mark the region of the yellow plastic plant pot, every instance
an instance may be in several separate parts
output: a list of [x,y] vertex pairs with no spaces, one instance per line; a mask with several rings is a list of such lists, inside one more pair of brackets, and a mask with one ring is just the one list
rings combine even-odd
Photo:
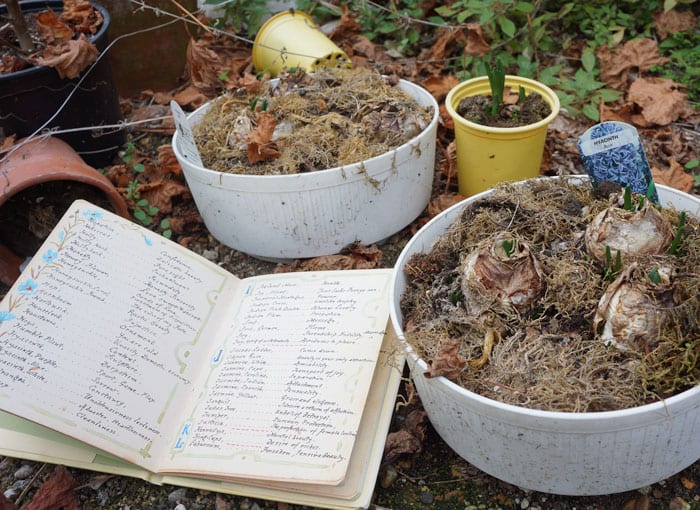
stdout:
[[252,53],[252,58],[255,69],[259,72],[267,72],[274,77],[284,68],[301,67],[312,73],[318,66],[341,67],[351,67],[350,61],[346,54],[325,35],[309,15],[300,11],[290,10],[279,13],[272,17],[259,29],[254,42]]
[[517,181],[539,176],[548,124],[558,115],[560,104],[558,97],[550,88],[534,80],[515,76],[507,75],[505,81],[506,87],[517,91],[522,85],[526,94],[539,93],[549,105],[552,111],[546,118],[536,123],[520,127],[502,128],[485,126],[465,119],[457,113],[459,102],[466,97],[478,95],[491,95],[490,85],[486,76],[474,78],[463,82],[454,87],[448,94],[445,101],[446,108],[454,123],[457,159],[459,192],[463,195],[470,196],[488,189],[503,181]]

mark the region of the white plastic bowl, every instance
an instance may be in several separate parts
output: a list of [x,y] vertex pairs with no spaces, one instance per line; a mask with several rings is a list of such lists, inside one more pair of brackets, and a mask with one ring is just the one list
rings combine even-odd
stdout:
[[[379,156],[347,166],[300,174],[267,176],[229,174],[215,171],[193,164],[184,157],[179,132],[174,135],[172,143],[175,155],[182,168],[193,197],[206,226],[213,236],[226,245],[255,257],[271,260],[285,260],[333,254],[354,241],[369,244],[384,240],[412,222],[425,208],[430,198],[434,173],[434,160],[439,106],[432,95],[417,85],[401,80],[398,86],[421,105],[433,107],[433,116],[426,129],[407,143]],[[209,106],[209,102],[188,116],[190,124],[195,125]]]
[[[467,390],[443,377],[428,379],[423,374],[429,368],[404,339],[400,301],[406,287],[404,267],[414,253],[427,253],[436,239],[448,229],[466,205],[491,193],[486,191],[452,206],[425,225],[404,248],[395,266],[392,292],[391,320],[406,350],[412,378],[431,423],[447,444],[466,460],[490,475],[525,489],[565,495],[604,495],[636,489],[662,480],[682,470],[700,459],[700,385],[663,401],[620,411],[586,413],[570,413],[533,410],[494,401]],[[658,185],[660,202],[700,218],[700,199],[669,187]]]

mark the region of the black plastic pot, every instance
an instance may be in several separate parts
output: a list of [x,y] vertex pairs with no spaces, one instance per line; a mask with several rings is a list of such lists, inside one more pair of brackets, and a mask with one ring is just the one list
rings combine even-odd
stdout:
[[[58,110],[80,79],[61,79],[55,69],[43,66],[39,66],[0,76],[0,129],[5,136],[16,134],[17,138],[28,136],[45,123]],[[105,55],[88,74],[78,89],[60,113],[46,128],[66,129],[115,124],[122,120],[117,90],[115,86],[109,62]],[[125,140],[124,130],[108,129],[104,131],[96,130],[79,131],[55,135],[68,143],[90,166],[99,167],[111,164],[114,156]],[[110,15],[104,7],[92,4],[102,14],[104,21],[98,32],[90,39],[102,54],[108,43],[108,30],[110,23]],[[57,13],[63,9],[62,0],[27,0],[20,3],[23,12],[39,12],[49,7]],[[0,5],[0,14],[7,15],[6,5]]]

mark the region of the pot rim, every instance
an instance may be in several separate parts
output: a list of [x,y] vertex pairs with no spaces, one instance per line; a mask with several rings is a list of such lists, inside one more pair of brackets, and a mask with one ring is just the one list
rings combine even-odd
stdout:
[[[248,181],[252,183],[261,178],[275,180],[293,182],[293,180],[306,179],[310,176],[332,178],[337,181],[335,174],[339,174],[340,180],[345,181],[350,178],[344,174],[364,165],[368,165],[399,152],[415,143],[417,139],[436,126],[439,118],[439,106],[433,95],[422,86],[400,78],[399,82],[405,92],[407,87],[425,96],[433,110],[432,118],[426,127],[418,134],[403,144],[371,158],[346,165],[304,173],[277,175],[256,175],[228,173],[210,169],[188,161],[190,167],[210,178],[217,176],[226,176],[226,179],[235,179],[244,182]],[[180,133],[176,130],[171,143],[177,160],[186,159],[179,147]],[[211,105],[212,101],[209,101],[187,115],[188,120],[205,112]]]
[[506,85],[522,85],[531,92],[539,93],[550,105],[551,111],[547,117],[535,123],[516,127],[491,127],[476,123],[466,119],[457,113],[454,104],[463,98],[476,94],[461,94],[465,88],[486,84],[490,94],[490,86],[488,86],[488,76],[475,77],[458,84],[449,91],[445,101],[445,106],[453,121],[463,124],[475,130],[497,134],[501,133],[510,135],[523,132],[535,131],[548,125],[555,119],[560,110],[560,102],[556,93],[549,87],[539,81],[514,75],[506,75],[505,80]]
[[[592,412],[569,412],[538,410],[501,402],[481,395],[465,388],[442,376],[429,379],[432,383],[443,387],[447,390],[474,401],[486,407],[516,416],[534,419],[558,420],[573,423],[592,422],[608,418],[629,419],[648,414],[672,416],[672,408],[683,405],[685,401],[700,398],[700,384],[665,399],[647,404],[619,410]],[[421,235],[432,229],[446,217],[461,209],[468,203],[474,202],[490,194],[494,190],[488,189],[453,205],[429,221],[412,237],[402,251],[394,267],[394,273],[390,286],[390,319],[397,336],[406,353],[421,371],[421,376],[428,368],[427,362],[418,355],[406,339],[399,318],[400,313],[397,300],[400,296],[397,281],[408,253],[414,245],[418,245]],[[657,184],[657,189],[667,193],[690,197],[697,205],[700,212],[700,199],[669,186]],[[571,175],[564,178],[568,181],[582,184],[590,181],[586,175]],[[561,177],[538,177],[534,180],[545,180],[560,179]]]

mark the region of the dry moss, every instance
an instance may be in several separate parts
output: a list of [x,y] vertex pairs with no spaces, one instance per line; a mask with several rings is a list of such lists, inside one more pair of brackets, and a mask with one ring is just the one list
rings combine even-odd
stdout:
[[[427,253],[414,255],[405,268],[408,285],[401,303],[407,340],[425,360],[433,361],[448,341],[460,340],[459,355],[462,360],[475,360],[482,356],[485,334],[494,330],[500,337],[493,347],[487,365],[477,370],[465,362],[455,382],[488,398],[536,409],[573,412],[607,411],[632,407],[668,397],[700,383],[700,230],[697,220],[688,218],[680,256],[662,255],[638,257],[635,261],[646,275],[653,268],[664,264],[673,266],[678,304],[672,307],[658,341],[650,345],[647,352],[625,351],[606,346],[593,332],[592,321],[599,300],[609,283],[601,267],[587,256],[583,236],[586,226],[595,215],[609,205],[608,197],[596,197],[589,186],[573,186],[561,180],[533,182],[525,188],[501,185],[494,193],[464,209],[460,217]],[[533,310],[519,314],[513,308],[486,296],[472,296],[471,308],[484,308],[487,312],[476,315],[468,313],[462,300],[460,262],[486,239],[493,239],[503,231],[527,242],[544,267],[547,290]],[[676,211],[664,208],[664,213],[677,226],[680,217]]]
[[[315,74],[307,74],[301,69],[294,73],[281,75],[277,83],[265,82],[258,93],[248,93],[243,89],[216,99],[202,120],[192,129],[205,167],[218,171],[239,174],[270,175],[291,174],[321,170],[352,164],[380,155],[409,141],[423,131],[429,124],[433,114],[432,109],[420,106],[414,99],[374,71],[367,69],[320,68]],[[274,115],[275,124],[272,138],[264,141],[265,148],[279,154],[251,164],[248,154],[248,146],[263,111]]]

